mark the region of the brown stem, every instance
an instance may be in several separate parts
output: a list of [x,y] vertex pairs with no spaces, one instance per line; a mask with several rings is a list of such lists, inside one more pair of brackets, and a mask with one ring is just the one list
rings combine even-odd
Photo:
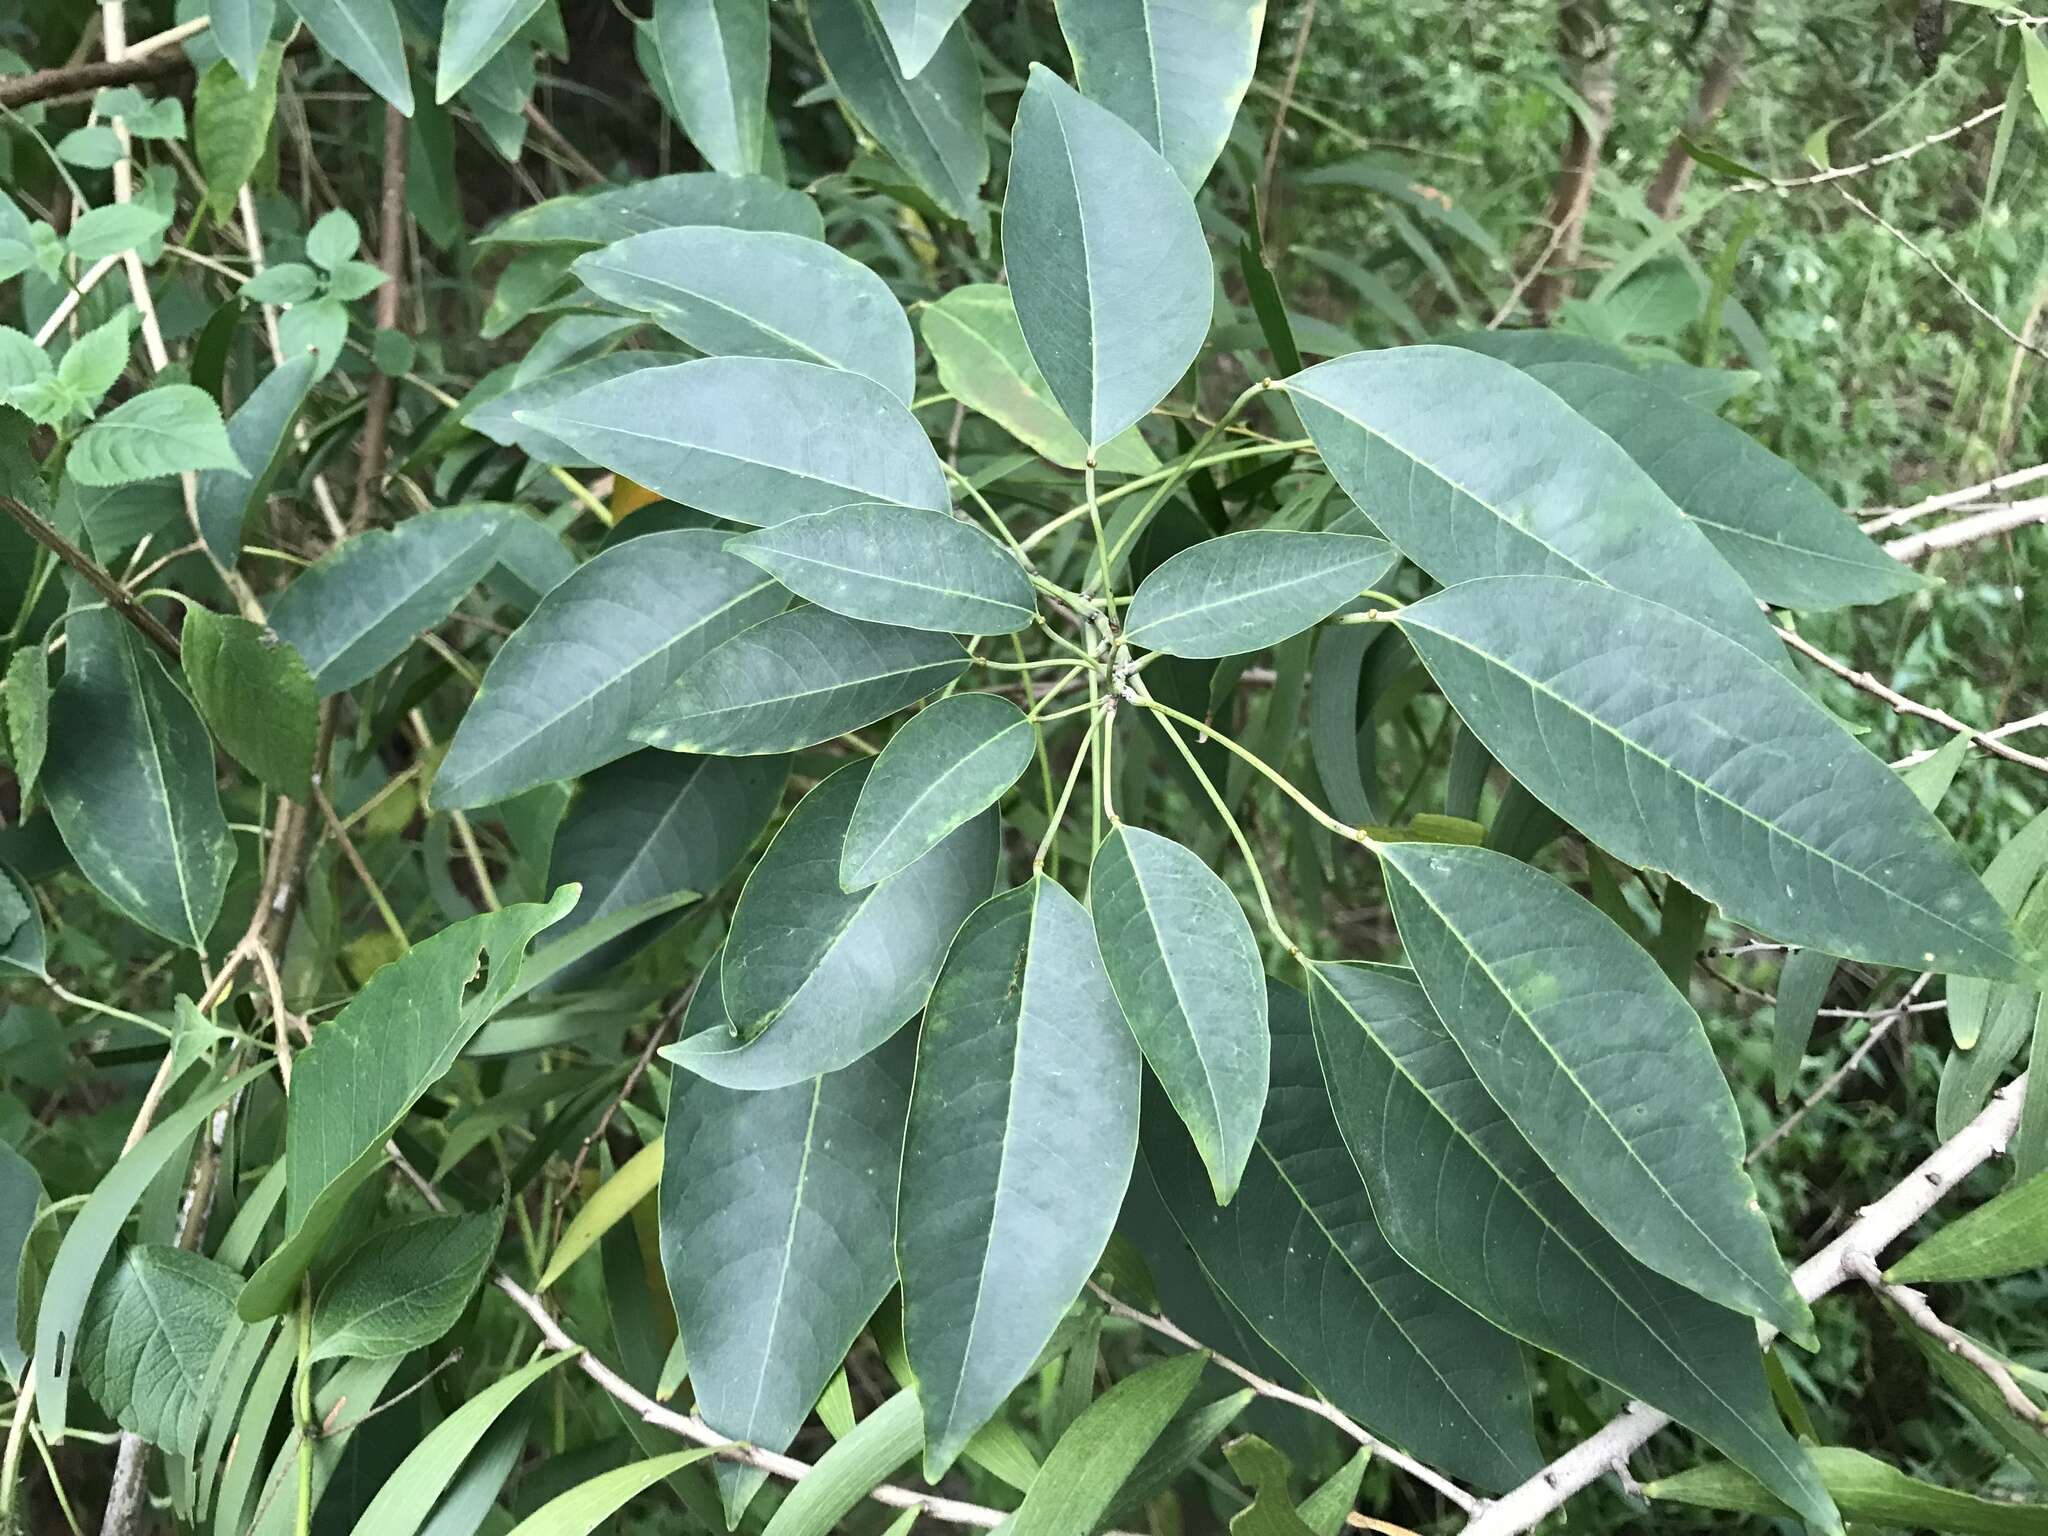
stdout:
[[1546,225],[1553,231],[1552,255],[1529,291],[1529,304],[1536,323],[1547,326],[1572,290],[1570,270],[1579,258],[1605,139],[1615,111],[1616,94],[1614,30],[1607,0],[1560,0],[1559,51],[1568,64],[1573,85],[1584,106],[1584,115],[1575,113],[1554,186]]
[[1718,45],[1701,77],[1700,85],[1683,134],[1674,137],[1645,197],[1651,211],[1664,220],[1675,216],[1683,201],[1695,163],[1684,139],[1698,140],[1728,104],[1747,58],[1753,0],[1736,0],[1729,10]]
[[[379,330],[397,330],[401,311],[404,249],[405,203],[409,121],[397,108],[387,106],[385,114],[379,236],[379,265],[386,274],[386,282],[378,289],[374,321]],[[379,369],[370,382],[350,530],[359,531],[368,525],[384,466],[393,390],[393,377]]]
[[1263,241],[1270,224],[1273,178],[1300,69],[1316,14],[1317,0],[1309,0],[1304,8],[1278,97],[1259,182],[1260,237]]
[[0,509],[4,509],[22,529],[88,582],[111,607],[175,662],[180,658],[179,639],[158,620],[105,569],[27,505],[10,496],[0,494]]
[[[73,64],[0,79],[0,107],[15,109],[38,103],[90,96],[102,88],[162,79],[191,71],[193,61],[183,48],[167,46],[117,60]],[[312,47],[312,39],[303,29],[287,46],[287,52]]]

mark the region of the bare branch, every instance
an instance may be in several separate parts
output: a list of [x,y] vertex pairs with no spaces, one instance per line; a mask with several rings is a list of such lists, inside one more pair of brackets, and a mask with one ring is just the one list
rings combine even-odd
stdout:
[[1888,1282],[1868,1255],[1858,1254],[1850,1259],[1853,1272],[1881,1296],[1892,1302],[1911,1324],[1941,1343],[1949,1352],[1984,1374],[1997,1388],[2002,1399],[2015,1416],[2038,1428],[2048,1425],[2048,1415],[2026,1395],[2004,1364],[1974,1341],[1939,1318],[1921,1291],[1899,1284]]
[[2001,102],[1982,110],[1965,120],[1908,146],[1848,166],[1832,167],[1808,175],[1788,178],[1758,178],[1737,183],[1733,190],[1747,192],[1796,189],[1822,185],[1861,175],[1872,170],[1909,159],[1932,147],[1946,142],[1998,117],[2005,109],[2005,103]]
[[1933,529],[1887,541],[1884,549],[1895,558],[1909,563],[1935,551],[1954,548],[2021,528],[2048,521],[2048,496],[1985,510]]
[[1862,526],[1865,533],[1876,533],[1935,512],[1965,507],[2048,478],[2048,463],[2008,472],[1985,482],[1929,497],[1906,507],[1893,509],[1871,509],[1863,514],[1868,520]]
[[[379,222],[379,263],[387,279],[377,292],[375,323],[380,331],[395,330],[399,323],[402,292],[407,161],[410,121],[394,106],[386,106]],[[393,393],[393,378],[379,368],[370,382],[353,504],[349,522],[351,532],[367,528],[385,467],[386,444]]]
[[11,496],[0,495],[0,507],[29,535],[80,576],[119,614],[176,663],[180,650],[177,638],[104,568],[29,507]]

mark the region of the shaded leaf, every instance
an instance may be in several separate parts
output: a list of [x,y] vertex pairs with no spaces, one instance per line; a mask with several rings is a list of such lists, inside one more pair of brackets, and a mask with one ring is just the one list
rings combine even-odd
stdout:
[[[43,923],[33,888],[12,869],[0,863],[0,963],[40,977],[47,977],[47,949]],[[0,1328],[0,1351],[4,1351],[10,1334]],[[5,1254],[0,1251],[0,1273],[5,1270]],[[0,1274],[0,1284],[4,1284],[4,1274]]]
[[412,116],[414,101],[405,59],[404,41],[393,0],[285,0],[323,49],[404,114]]
[[[0,1147],[0,1367],[4,1367],[9,1381],[19,1386],[28,1357],[20,1342],[20,1313],[22,1269],[43,1195],[42,1183],[31,1163],[11,1146]],[[0,879],[10,878],[0,866]]]
[[180,633],[182,669],[200,713],[224,750],[276,793],[304,802],[310,798],[318,726],[316,693],[311,676],[297,652],[262,626],[237,616],[221,615],[195,606],[188,608]]
[[478,1288],[495,1250],[502,1224],[502,1212],[483,1214],[427,1215],[379,1228],[350,1250],[322,1283],[314,1306],[312,1360],[398,1357],[436,1342],[452,1328]]
[[995,804],[1028,768],[1033,754],[1034,730],[1020,709],[994,693],[962,693],[939,699],[898,728],[875,762],[853,811],[839,859],[839,883],[844,890],[859,891],[904,869],[977,814]]
[[209,470],[197,476],[196,507],[200,531],[212,556],[230,567],[240,558],[245,525],[272,490],[289,449],[291,429],[321,368],[321,360],[310,352],[286,360],[266,375],[226,422],[227,438],[242,468]]
[[1010,1525],[1012,1536],[1065,1536],[1093,1530],[1124,1483],[1188,1397],[1207,1363],[1206,1355],[1189,1353],[1155,1363],[1114,1385],[1093,1402],[1055,1446]]
[[192,1456],[210,1408],[208,1373],[218,1351],[237,1331],[233,1304],[240,1277],[212,1260],[170,1246],[136,1245],[96,1290],[78,1335],[76,1369],[92,1396],[125,1428],[175,1456]]
[[514,1527],[508,1536],[588,1536],[645,1490],[713,1453],[713,1447],[699,1447],[643,1460],[603,1473],[553,1497]]
[[442,17],[435,95],[436,104],[445,104],[477,74],[502,48],[506,47],[541,7],[543,0],[449,0]]
[[212,31],[227,57],[202,74],[195,91],[192,123],[194,152],[205,182],[207,207],[217,219],[230,216],[241,190],[256,173],[267,146],[276,110],[278,81],[283,55],[282,45],[270,43],[267,19],[259,33],[252,27],[246,39],[230,37],[225,14],[254,9],[253,0],[232,0],[226,5],[216,4]]
[[1280,642],[1320,622],[1384,579],[1401,557],[1385,540],[1352,534],[1254,530],[1200,542],[1170,557],[1142,580],[1125,617],[1125,636],[1130,642],[1173,655],[1201,658],[1241,655]]

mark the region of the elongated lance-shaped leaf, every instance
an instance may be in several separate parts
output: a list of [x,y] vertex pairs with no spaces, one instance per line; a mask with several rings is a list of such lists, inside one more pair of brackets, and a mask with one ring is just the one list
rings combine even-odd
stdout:
[[870,378],[817,364],[766,357],[704,358],[598,383],[542,411],[518,415],[597,462],[668,498],[743,524],[759,526],[858,502],[877,501],[947,511],[951,508],[942,469],[926,435],[901,400]]
[[1403,1258],[1498,1326],[1586,1369],[1698,1431],[1822,1527],[1835,1515],[1802,1449],[1785,1429],[1768,1394],[1754,1325],[1640,1264],[1576,1201],[1490,1097],[1410,974],[1385,968],[1325,964],[1313,969],[1310,992],[1316,1039],[1338,1124],[1368,1189],[1380,1228]]
[[1945,1226],[1911,1250],[1885,1273],[1889,1280],[1905,1283],[1950,1282],[2018,1274],[2048,1264],[2048,1173],[2040,1173],[2013,1186],[1989,1202]]
[[1760,600],[1778,607],[1816,609],[1883,601],[1926,587],[1926,580],[1863,534],[1852,519],[1801,472],[1737,428],[1651,382],[1617,368],[1591,363],[1558,363],[1531,367],[1528,373],[1617,443],[1702,530]]
[[1006,634],[1028,626],[1037,610],[1029,575],[1019,560],[986,534],[949,514],[872,502],[793,519],[729,540],[726,549],[770,572],[801,597],[842,616],[901,627],[962,634]]
[[1125,637],[1133,644],[1179,656],[1205,658],[1239,655],[1273,645],[1311,627],[1384,579],[1401,557],[1386,541],[1362,535],[1254,529],[1198,543],[1170,557],[1141,582],[1126,616]]
[[1405,555],[1442,583],[1506,575],[1575,576],[1662,602],[1731,638],[1789,676],[1791,664],[1747,586],[1702,532],[1624,450],[1522,370],[1462,348],[1430,345],[1355,353],[1299,373],[1284,386],[1333,476]]
[[771,43],[767,0],[656,0],[652,15],[653,36],[668,92],[686,134],[712,168],[728,175],[752,175],[762,171],[764,145],[772,130],[766,117]]
[[540,784],[570,779],[634,751],[631,730],[689,667],[725,641],[785,606],[788,594],[757,567],[723,551],[724,535],[701,529],[646,534],[603,551],[551,590],[494,657],[434,779],[429,795],[436,807],[457,808],[496,803]]
[[1034,730],[1022,711],[998,694],[962,693],[937,700],[900,727],[875,762],[850,821],[840,859],[839,878],[843,890],[858,891],[908,866],[966,821],[997,802],[1028,768],[1033,749]]
[[801,191],[760,176],[734,176],[710,172],[690,172],[652,178],[625,186],[554,198],[516,212],[476,237],[476,244],[565,245],[596,248],[655,229],[706,224],[734,228],[782,230],[822,240],[823,218],[813,199]]
[[706,1446],[675,1452],[631,1463],[589,1479],[552,1498],[513,1528],[507,1536],[589,1536],[642,1492],[688,1466],[711,1455],[715,1448]]
[[867,267],[818,240],[796,234],[697,226],[672,228],[639,235],[579,258],[572,270],[599,296],[648,316],[669,333],[709,356],[757,356],[811,362],[867,375],[907,404],[915,388],[915,354],[908,320],[886,283]]
[[[1997,851],[1983,872],[1983,884],[2004,911],[2013,916],[2023,936],[2038,922],[2048,931],[2048,886],[2037,887],[2037,882],[2048,865],[2048,808],[2032,818]],[[2008,1008],[2031,1015],[2034,994],[2031,988],[1996,984],[1976,977],[1955,977],[1947,984],[1949,1032],[1959,1052],[1972,1052],[1989,1023]],[[1982,1097],[1972,1093],[1973,1104],[1952,1122],[1955,1127],[1965,1122],[1982,1107]],[[1987,1093],[2003,1063],[1984,1076],[1980,1092]]]
[[211,743],[196,711],[161,662],[113,611],[104,607],[75,612],[67,622],[66,670],[51,699],[48,757],[43,770],[43,791],[66,847],[95,889],[135,922],[175,943],[202,951],[222,906],[236,850],[219,800]]
[[1797,1339],[1812,1338],[1811,1313],[1794,1288],[1742,1167],[1743,1139],[1734,1103],[1696,1014],[1651,958],[1593,905],[1548,875],[1492,849],[1400,842],[1379,849],[1397,925],[1429,1001],[1486,1089],[1577,1199],[1641,1262],[1712,1300],[1762,1319]]
[[1164,156],[1191,193],[1199,190],[1227,142],[1234,119],[1254,74],[1267,0],[1057,0],[1058,21],[1070,47],[1080,91],[1124,119]]
[[1615,368],[1645,380],[1701,409],[1714,410],[1754,385],[1760,376],[1750,371],[1702,368],[1654,355],[1640,355],[1615,344],[1554,329],[1476,330],[1444,338],[1445,344],[1475,351],[1525,369],[1556,363],[1590,363]]
[[1029,350],[1065,415],[1092,448],[1106,443],[1142,418],[1178,383],[1205,341],[1213,311],[1214,273],[1194,203],[1165,160],[1128,124],[1034,63],[1018,112],[1003,225],[1004,254],[1018,315]]
[[731,756],[783,753],[824,742],[892,714],[957,677],[967,666],[967,653],[951,636],[846,618],[818,606],[778,614],[725,641],[685,671],[632,731],[635,739],[663,749]]
[[1381,1234],[1360,1176],[1337,1128],[1315,1049],[1307,999],[1290,987],[1268,982],[1273,1042],[1273,1081],[1255,1149],[1238,1197],[1228,1208],[1215,1205],[1191,1144],[1162,1095],[1146,1087],[1141,1150],[1167,1208],[1211,1281],[1274,1349],[1339,1407],[1372,1430],[1452,1475],[1490,1491],[1510,1487],[1533,1473],[1542,1460],[1531,1425],[1528,1383],[1515,1342],[1404,1262]]
[[1757,662],[1743,647],[1673,609],[1594,583],[1541,575],[1464,582],[1400,611],[1398,621],[1458,714],[1517,781],[1602,847],[1630,865],[1668,871],[1735,921],[1792,944],[1883,964],[2005,978],[2024,977],[2032,963],[2011,925],[1940,825],[1901,780],[1794,683]]
[[[1995,1500],[1941,1487],[1912,1477],[1875,1458],[1850,1448],[1821,1446],[1810,1452],[1823,1482],[1847,1519],[1886,1528],[1935,1530],[1962,1536],[2035,1536],[2048,1527],[2048,1505]],[[1770,1517],[1785,1517],[1793,1512],[1748,1474],[1727,1464],[1708,1463],[1643,1486],[1649,1499]]]
[[244,1287],[236,1305],[244,1320],[258,1320],[284,1310],[355,1190],[384,1163],[386,1140],[420,1097],[447,1072],[469,1039],[516,990],[522,956],[533,938],[573,907],[580,893],[570,885],[546,903],[522,903],[459,922],[435,934],[377,972],[297,1057],[286,1125],[287,1184],[284,1240]]
[[1009,1526],[1014,1536],[1060,1536],[1094,1530],[1154,1442],[1158,1440],[1195,1387],[1207,1362],[1203,1354],[1190,1353],[1157,1362],[1117,1383],[1087,1407],[1055,1445]]
[[776,1451],[787,1448],[862,1328],[895,1283],[896,1190],[912,1070],[913,1044],[906,1034],[837,1072],[767,1092],[741,1091],[678,1074],[666,1127],[660,1198],[661,1254],[701,1416],[722,1434]]
[[1086,909],[1062,888],[1041,875],[979,907],[956,935],[925,1011],[903,1155],[896,1255],[903,1282],[905,1344],[924,1407],[926,1478],[934,1482],[1029,1372],[1100,1257],[1124,1198],[1137,1146],[1140,1058],[1103,968]]
[[1268,1089],[1267,990],[1255,939],[1235,894],[1196,854],[1169,838],[1122,824],[1103,843],[1092,870],[1089,899],[1102,951],[1119,1003],[1153,1070],[1187,1127],[1207,1167],[1218,1204],[1231,1201],[1252,1151]]

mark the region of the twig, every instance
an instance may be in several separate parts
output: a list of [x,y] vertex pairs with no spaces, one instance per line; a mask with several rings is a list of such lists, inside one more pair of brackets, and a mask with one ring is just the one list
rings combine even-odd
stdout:
[[1900,561],[1909,563],[1935,551],[1954,548],[2020,528],[2048,521],[2048,498],[2038,498],[1983,511],[1931,530],[1887,541],[1884,547],[1887,553]]
[[1273,123],[1270,131],[1259,182],[1259,238],[1264,239],[1269,221],[1272,183],[1299,73],[1316,14],[1317,0],[1307,0],[1295,37],[1293,47],[1277,98]]
[[1893,509],[1872,509],[1860,515],[1869,519],[1861,525],[1866,533],[1875,533],[1919,518],[1928,514],[1974,503],[2048,478],[2048,463],[2008,472],[1985,482],[1929,497],[1906,507]]
[[[1856,1258],[1876,1255],[1907,1230],[1954,1185],[1987,1160],[2003,1152],[2017,1126],[2027,1082],[2024,1075],[1997,1092],[1986,1109],[1859,1216],[1822,1251],[1800,1266],[1793,1277],[1799,1295],[1810,1303],[1840,1286],[1852,1273]],[[1637,1403],[1519,1487],[1488,1506],[1464,1528],[1462,1536],[1510,1536],[1529,1529],[1626,1458],[1672,1421],[1658,1410]]]
[[35,334],[34,341],[38,347],[46,346],[92,289],[106,274],[122,264],[121,255],[112,255],[101,259],[88,269],[66,293]]
[[25,531],[86,581],[118,613],[175,662],[181,654],[178,639],[97,562],[25,504],[12,497],[0,493],[0,505]]
[[1836,187],[1840,195],[1856,209],[1930,268],[1966,305],[2014,344],[2037,357],[2048,358],[2048,350],[2016,332],[2001,318],[1980,301],[1936,259],[1845,187]]
[[1998,102],[1963,121],[1906,147],[1849,166],[1833,167],[1808,175],[1786,178],[1759,178],[1737,182],[1732,190],[1743,192],[1796,189],[1821,185],[1860,175],[1874,169],[1906,160],[1930,148],[1953,139],[1999,116],[2005,109],[2005,102]]
[[619,1090],[610,1100],[594,1128],[581,1142],[555,1204],[554,1219],[558,1226],[570,1195],[578,1186],[582,1172],[595,1145],[602,1139],[623,1103],[628,1099],[651,1063],[652,1057],[686,1011],[702,980],[702,973],[689,985],[655,1025]]
[[1550,262],[1565,238],[1569,227],[1565,222],[1553,223],[1550,237],[1536,259],[1520,276],[1499,308],[1488,322],[1486,330],[1498,329],[1513,312],[1527,290],[1548,267]]
[[1809,1113],[1833,1094],[1863,1062],[1880,1041],[1917,1008],[1914,1000],[1932,978],[1933,973],[1927,971],[1920,976],[1899,1003],[1877,1015],[1877,1021],[1839,1067],[1797,1108],[1745,1155],[1744,1166],[1753,1163],[1792,1131]]
[[[381,332],[398,328],[403,288],[405,205],[409,120],[396,107],[386,105],[379,224],[379,264],[387,279],[377,292],[374,323]],[[368,526],[384,464],[393,392],[393,377],[378,368],[369,384],[352,513],[348,525],[352,533]]]
[[594,184],[605,185],[611,179],[581,152],[556,126],[552,121],[529,100],[525,105],[524,112],[525,117],[569,167]]
[[1331,1404],[1280,1385],[1217,1353],[1167,1318],[1150,1314],[1128,1306],[1092,1280],[1088,1289],[1106,1305],[1111,1314],[1134,1323],[1194,1351],[1207,1351],[1212,1364],[1241,1380],[1260,1396],[1282,1402],[1319,1416],[1373,1455],[1403,1469],[1470,1515],[1481,1509],[1481,1501],[1442,1475],[1383,1442]]
[[2017,1417],[2038,1428],[2048,1424],[2048,1415],[2025,1394],[2004,1364],[1968,1337],[1939,1318],[1920,1290],[1886,1281],[1869,1255],[1859,1253],[1850,1258],[1851,1271],[1881,1296],[1893,1303],[1913,1325],[1942,1344],[1949,1352],[1977,1369],[1995,1385],[2007,1406]]

